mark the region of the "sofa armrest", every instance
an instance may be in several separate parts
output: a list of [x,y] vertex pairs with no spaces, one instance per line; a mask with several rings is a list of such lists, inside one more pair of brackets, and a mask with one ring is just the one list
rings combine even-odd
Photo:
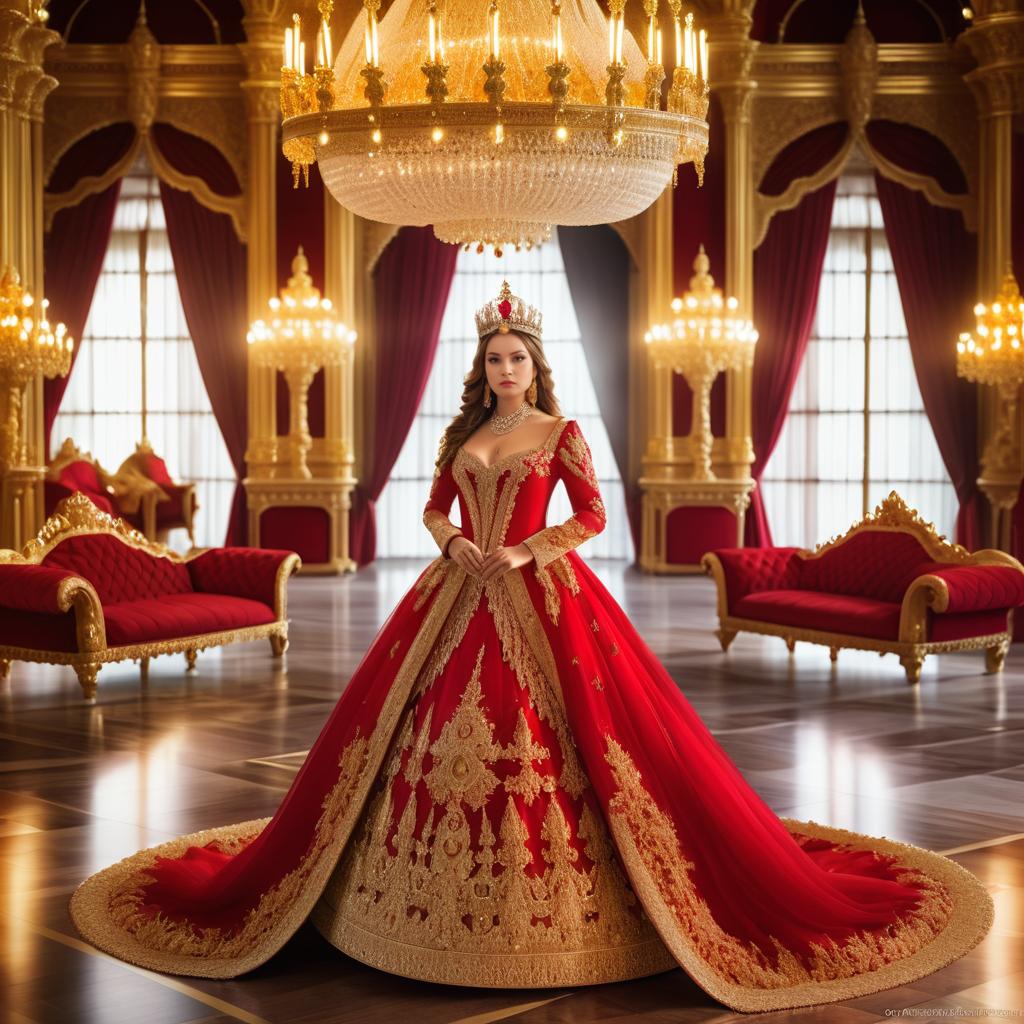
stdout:
[[83,585],[86,581],[72,572],[36,564],[16,563],[0,564],[0,607],[29,612],[60,614],[69,611],[76,583]]
[[76,616],[76,632],[79,651],[92,651],[106,647],[105,626],[101,602],[93,586],[84,578],[68,571],[30,563],[1,563],[0,568],[0,610],[6,609],[56,615],[62,615],[74,609]]
[[1007,565],[982,565],[935,566],[927,575],[945,585],[945,596],[941,607],[937,604],[933,606],[933,611],[941,613],[954,613],[1014,608],[1024,605],[1024,572]]
[[206,549],[187,562],[193,588],[201,592],[225,594],[259,600],[272,607],[280,620],[286,618],[286,589],[288,577],[299,569],[302,562],[296,553],[284,550],[233,547]]
[[753,548],[719,549],[704,555],[701,562],[705,573],[713,577],[718,588],[719,616],[729,614],[728,609],[748,594],[765,590],[788,589],[798,586],[802,552],[798,547],[782,548]]
[[1016,608],[1024,604],[1024,572],[1014,565],[1000,564],[947,565],[937,563],[915,578],[908,587],[903,599],[900,622],[900,640],[919,644],[928,638],[928,613],[951,614]]

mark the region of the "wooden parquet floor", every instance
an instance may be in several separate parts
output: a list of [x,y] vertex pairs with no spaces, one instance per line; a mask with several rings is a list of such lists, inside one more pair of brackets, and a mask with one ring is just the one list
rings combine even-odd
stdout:
[[[132,664],[103,669],[96,706],[84,705],[71,670],[17,664],[0,698],[0,1007],[11,1024],[212,1024],[221,1022],[431,1024],[549,1024],[584,1021],[656,1024],[744,1020],[709,999],[680,971],[630,983],[575,990],[477,990],[428,985],[386,975],[343,957],[306,926],[269,965],[229,983],[170,978],[141,971],[95,951],[78,938],[66,911],[68,896],[82,877],[136,850],[189,831],[271,814],[369,642],[423,563],[402,561],[376,565],[350,579],[296,579],[291,590],[292,644],[284,669],[274,665],[266,642],[202,654],[197,675],[187,676],[182,656],[155,660],[145,688]],[[912,986],[837,1005],[766,1015],[762,1019],[851,1024],[892,1018],[998,1020],[1024,1016],[1024,652],[1012,651],[1003,674],[985,677],[981,655],[949,655],[927,661],[919,688],[908,687],[896,659],[844,651],[833,669],[825,649],[800,645],[792,658],[779,640],[741,636],[724,656],[712,636],[714,591],[703,578],[653,578],[597,559],[591,563],[748,779],[777,812],[950,851],[988,884],[998,909],[994,931],[972,954]]]

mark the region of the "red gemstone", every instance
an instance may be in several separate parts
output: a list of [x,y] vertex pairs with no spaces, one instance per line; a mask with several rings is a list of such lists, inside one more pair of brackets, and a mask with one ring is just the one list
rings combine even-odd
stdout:
[[503,319],[507,320],[510,317],[512,309],[512,303],[508,300],[503,300],[498,305],[498,310]]

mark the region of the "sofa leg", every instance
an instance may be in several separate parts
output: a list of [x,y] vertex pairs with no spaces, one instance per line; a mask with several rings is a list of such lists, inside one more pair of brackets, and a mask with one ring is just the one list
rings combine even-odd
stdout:
[[150,657],[142,657],[139,662],[140,668],[140,677],[142,682],[144,683],[148,682]]
[[[987,673],[997,673],[1002,671],[1009,644],[1007,640],[1002,643],[986,648],[985,655],[985,667]],[[2,678],[2,671],[0,671],[0,678]]]
[[186,670],[189,673],[195,673],[197,669],[196,668],[197,657],[198,651],[194,650],[187,650],[184,652],[187,665]]
[[910,685],[914,685],[919,683],[924,659],[923,655],[905,655],[899,659],[906,672],[907,680]]
[[270,636],[270,643],[272,650],[273,658],[279,658],[283,656],[289,647],[288,638],[286,634],[274,634]]
[[90,703],[96,703],[97,677],[101,666],[97,663],[80,663],[75,666],[75,671],[86,701]]
[[721,646],[723,652],[727,652],[730,646],[737,634],[737,631],[720,628],[714,632]]
[[787,649],[790,654],[794,654],[796,641],[792,636],[785,636],[784,640]]
[[833,663],[837,663],[840,648],[836,646],[831,646],[829,650],[830,661]]
[[11,672],[12,660],[0,659],[0,682],[6,681],[10,678]]

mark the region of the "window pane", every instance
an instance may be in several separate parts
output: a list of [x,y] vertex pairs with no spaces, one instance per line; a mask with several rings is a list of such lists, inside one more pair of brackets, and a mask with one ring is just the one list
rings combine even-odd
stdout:
[[[764,474],[763,494],[775,544],[812,546],[846,530],[894,489],[947,536],[953,532],[958,504],[924,410],[913,364],[899,293],[875,192],[873,173],[850,172],[839,179],[814,326],[779,441]],[[870,340],[864,339],[870,269]],[[869,364],[865,381],[865,351]]]
[[[564,416],[578,420],[591,449],[609,519],[605,531],[585,544],[584,557],[632,558],[632,548],[621,482],[590,377],[556,235],[549,242],[530,251],[508,252],[499,259],[488,253],[460,252],[442,325],[437,353],[418,413],[377,507],[378,556],[430,558],[437,554],[436,544],[418,520],[429,493],[440,437],[460,406],[464,379],[477,345],[474,311],[499,292],[502,280],[508,278],[515,292],[544,312],[544,349],[551,366],[558,400]],[[557,487],[547,514],[547,524],[558,523],[573,514],[563,486]],[[459,514],[457,502],[451,512],[452,521],[458,525]]]

